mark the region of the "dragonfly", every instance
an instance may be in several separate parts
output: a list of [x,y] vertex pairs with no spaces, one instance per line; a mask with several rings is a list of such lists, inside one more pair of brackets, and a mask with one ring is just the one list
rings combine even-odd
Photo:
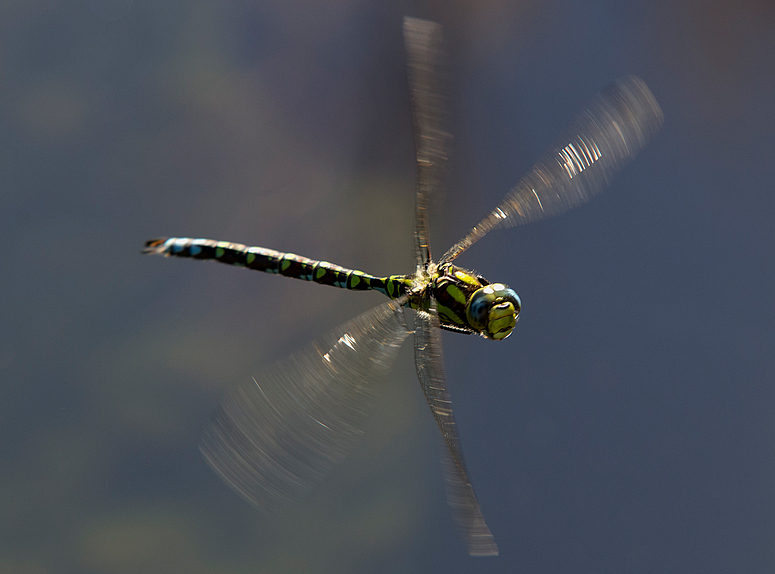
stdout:
[[[499,550],[487,525],[469,477],[452,408],[443,359],[441,330],[478,335],[501,342],[513,332],[521,310],[521,300],[513,289],[453,264],[458,257],[490,231],[537,221],[575,208],[603,190],[616,172],[629,162],[660,129],[664,114],[646,84],[634,75],[620,79],[603,89],[573,121],[566,131],[492,211],[435,262],[430,255],[429,220],[432,202],[443,191],[450,137],[446,129],[447,105],[443,82],[446,56],[442,47],[442,27],[437,23],[405,17],[403,31],[408,63],[411,115],[416,161],[413,273],[383,277],[292,254],[225,241],[185,237],[158,238],[147,242],[142,253],[213,261],[350,290],[382,292],[390,300],[349,321],[227,394],[204,434],[200,448],[208,465],[236,492],[258,508],[298,498],[324,479],[327,473],[354,445],[373,407],[376,381],[387,378],[401,344],[413,334],[416,375],[443,438],[442,463],[448,500],[455,522],[471,556],[496,556]],[[414,328],[407,327],[407,313]]]

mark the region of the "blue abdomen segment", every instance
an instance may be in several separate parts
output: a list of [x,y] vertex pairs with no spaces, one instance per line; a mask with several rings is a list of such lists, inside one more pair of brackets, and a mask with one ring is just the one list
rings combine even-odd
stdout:
[[404,295],[409,284],[408,279],[404,276],[397,275],[386,277],[378,277],[356,270],[347,269],[324,261],[315,260],[289,253],[285,253],[261,247],[252,247],[237,243],[206,239],[184,238],[159,238],[147,242],[143,254],[157,254],[168,257],[178,257],[217,261],[222,263],[285,276],[351,290],[376,290],[394,299]]

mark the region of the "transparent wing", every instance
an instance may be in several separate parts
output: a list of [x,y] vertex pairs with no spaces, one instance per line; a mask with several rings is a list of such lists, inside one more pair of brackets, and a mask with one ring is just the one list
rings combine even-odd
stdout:
[[409,334],[404,319],[401,298],[383,304],[346,323],[229,394],[217,412],[199,447],[207,462],[228,485],[254,505],[266,509],[274,503],[297,498],[323,479],[332,466],[345,456],[357,437],[368,414],[376,382],[387,374],[401,344]]
[[453,512],[454,519],[468,547],[469,554],[480,556],[498,555],[498,548],[490,531],[486,524],[467,473],[449,395],[447,390],[439,326],[434,301],[430,313],[419,312],[415,314],[415,334],[414,341],[416,369],[425,396],[440,430],[446,447],[446,453],[442,458],[448,500]]
[[580,205],[605,188],[614,174],[631,160],[660,129],[663,119],[662,111],[646,84],[637,77],[629,76],[615,82],[602,91],[575,120],[566,132],[549,151],[544,154],[530,171],[506,196],[500,204],[442,257],[441,262],[451,261],[493,229],[514,226],[553,216]]
[[441,25],[432,22],[411,18],[404,18],[404,36],[408,62],[408,77],[417,170],[415,228],[415,251],[417,267],[423,269],[430,260],[428,213],[430,201],[442,191],[444,183],[449,135],[445,130],[447,107],[444,90],[442,84],[444,80],[445,55],[441,47],[442,36]]

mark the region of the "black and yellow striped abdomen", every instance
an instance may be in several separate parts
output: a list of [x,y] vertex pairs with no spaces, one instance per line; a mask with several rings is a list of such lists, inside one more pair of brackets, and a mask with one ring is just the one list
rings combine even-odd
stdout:
[[143,253],[215,261],[227,264],[350,290],[376,290],[393,299],[400,297],[406,293],[411,284],[410,278],[402,275],[393,275],[386,277],[378,277],[356,270],[347,269],[324,261],[315,260],[289,253],[285,253],[265,248],[247,246],[242,244],[206,239],[182,238],[159,238],[147,242]]

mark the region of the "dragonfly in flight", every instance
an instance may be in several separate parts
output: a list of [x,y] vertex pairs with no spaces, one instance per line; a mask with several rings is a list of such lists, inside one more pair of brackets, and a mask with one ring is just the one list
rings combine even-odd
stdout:
[[[445,131],[447,98],[442,87],[444,59],[440,24],[406,17],[404,25],[416,165],[414,240],[415,270],[410,274],[381,277],[292,254],[224,241],[177,237],[148,240],[143,253],[214,261],[351,290],[376,290],[391,299],[341,326],[227,394],[199,446],[207,462],[226,483],[255,506],[296,499],[324,478],[328,470],[346,455],[363,428],[378,380],[386,377],[402,343],[413,333],[416,373],[445,444],[442,455],[447,497],[456,523],[471,555],[498,555],[498,548],[484,519],[465,464],[447,386],[439,329],[482,336],[499,342],[508,337],[517,323],[522,303],[513,289],[453,264],[456,258],[490,231],[554,216],[584,203],[607,186],[613,175],[633,158],[659,130],[664,116],[644,81],[632,76],[617,80],[598,94],[567,130],[493,210],[437,261],[431,259],[428,210],[444,184],[450,135]],[[413,329],[408,329],[404,309],[411,309]]]

